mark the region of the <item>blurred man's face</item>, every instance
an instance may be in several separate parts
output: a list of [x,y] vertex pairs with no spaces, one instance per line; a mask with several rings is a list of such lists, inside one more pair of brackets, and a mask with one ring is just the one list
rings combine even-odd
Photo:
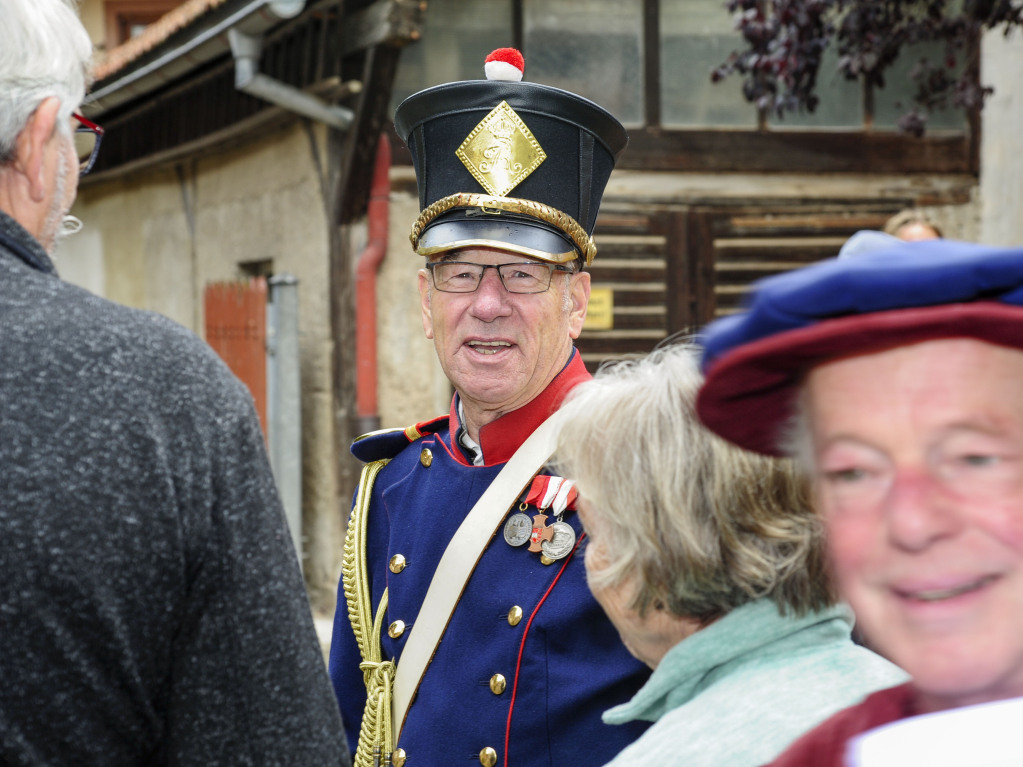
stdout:
[[939,235],[934,228],[923,222],[911,222],[899,228],[895,236],[904,241],[918,241],[938,239]]
[[[555,271],[548,292],[525,294],[510,293],[503,286],[495,270],[487,269],[476,292],[470,293],[446,293],[433,288],[427,270],[421,270],[419,279],[424,327],[427,337],[433,340],[444,372],[460,395],[467,410],[497,416],[523,406],[540,394],[568,361],[573,341],[580,333],[589,295],[589,274],[579,273],[569,276]],[[490,265],[529,261],[522,256],[486,249],[467,249],[458,252],[454,260]]]
[[870,645],[910,673],[927,709],[933,710],[1023,695],[1023,352],[974,340],[956,339],[932,341],[820,365],[806,379],[817,497],[826,525],[839,589],[852,606]]

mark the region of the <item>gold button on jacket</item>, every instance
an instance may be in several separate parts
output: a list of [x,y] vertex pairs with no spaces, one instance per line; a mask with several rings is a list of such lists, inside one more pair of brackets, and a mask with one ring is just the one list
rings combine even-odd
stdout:
[[494,767],[497,762],[497,751],[491,747],[486,747],[480,751],[479,759],[481,764],[485,767]]
[[402,636],[405,631],[406,626],[403,620],[396,620],[389,625],[388,630],[388,634],[392,639],[396,639]]
[[496,695],[502,694],[506,688],[506,679],[502,674],[498,673],[492,676],[489,683],[491,691]]

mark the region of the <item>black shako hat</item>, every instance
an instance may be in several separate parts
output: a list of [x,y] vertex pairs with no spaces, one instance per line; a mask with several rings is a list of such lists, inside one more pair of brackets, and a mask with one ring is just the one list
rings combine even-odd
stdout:
[[421,213],[409,235],[415,252],[426,257],[463,247],[490,247],[561,265],[578,259],[588,266],[597,251],[591,236],[603,192],[614,165],[629,141],[625,129],[612,114],[589,100],[557,88],[519,81],[523,68],[521,53],[507,48],[494,51],[486,61],[487,80],[454,82],[426,89],[405,99],[395,111],[395,129],[410,149],[416,173]]

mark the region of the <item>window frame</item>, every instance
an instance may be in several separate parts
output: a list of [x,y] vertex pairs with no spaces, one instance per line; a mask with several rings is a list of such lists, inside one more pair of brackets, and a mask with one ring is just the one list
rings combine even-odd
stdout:
[[979,113],[975,110],[967,114],[963,131],[930,131],[921,139],[891,130],[872,129],[874,100],[871,87],[863,86],[864,123],[860,126],[845,129],[771,128],[766,114],[750,105],[751,119],[756,125],[749,128],[687,129],[661,127],[660,0],[643,0],[644,28],[645,126],[630,130],[630,146],[623,157],[622,168],[707,171],[921,173],[977,173],[979,169]]
[[[660,0],[642,0],[642,17],[643,125],[629,127],[630,143],[619,164],[621,169],[711,172],[824,172],[903,173],[979,173],[979,110],[967,113],[963,130],[930,130],[922,139],[900,133],[890,128],[879,129],[872,127],[874,98],[870,87],[863,87],[863,125],[846,128],[790,128],[783,124],[773,128],[765,114],[750,104],[750,127],[688,128],[662,126],[660,47]],[[512,44],[521,49],[524,41],[525,0],[511,0]],[[395,159],[410,162],[407,152],[398,140]]]
[[105,0],[104,9],[106,48],[110,50],[130,40],[128,29],[135,24],[151,24],[170,11],[180,6],[183,0]]

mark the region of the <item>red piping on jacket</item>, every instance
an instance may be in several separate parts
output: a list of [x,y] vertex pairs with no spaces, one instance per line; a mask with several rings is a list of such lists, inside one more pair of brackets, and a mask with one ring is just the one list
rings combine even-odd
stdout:
[[536,605],[526,624],[521,641],[517,660],[507,721],[504,749],[503,767],[508,767],[508,754],[510,742],[510,733],[512,717],[516,697],[520,671],[526,640],[533,620],[574,556],[586,535],[584,531],[579,537],[576,544],[547,590]]
[[376,278],[378,270],[386,255],[389,214],[391,148],[387,135],[381,135],[377,150],[367,212],[368,243],[357,261],[355,284],[355,311],[356,315],[355,340],[356,364],[356,415],[361,419],[372,419],[378,416],[377,336]]

